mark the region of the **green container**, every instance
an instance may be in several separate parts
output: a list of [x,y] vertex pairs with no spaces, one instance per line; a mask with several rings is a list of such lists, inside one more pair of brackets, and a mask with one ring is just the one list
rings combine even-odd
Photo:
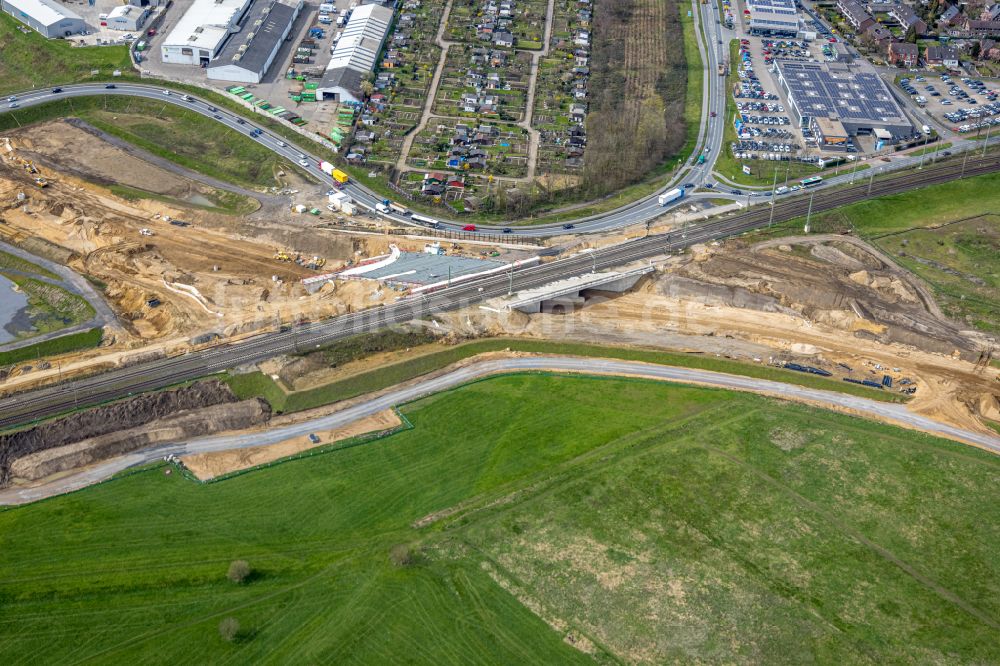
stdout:
[[314,83],[310,82],[305,84],[305,88],[308,90],[316,90],[318,87],[318,83]]
[[292,94],[291,96],[290,94],[291,99],[295,102],[301,102],[303,98],[299,95]]

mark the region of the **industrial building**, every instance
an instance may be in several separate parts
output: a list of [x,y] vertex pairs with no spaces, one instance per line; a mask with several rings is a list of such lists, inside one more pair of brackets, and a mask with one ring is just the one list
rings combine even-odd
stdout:
[[819,63],[791,61],[776,61],[774,67],[778,81],[787,98],[791,113],[801,127],[809,127],[817,136],[823,149],[850,149],[849,138],[859,135],[874,135],[881,140],[901,140],[913,135],[914,129],[882,79],[870,68],[842,63]]
[[62,38],[81,33],[87,30],[87,26],[83,18],[61,4],[52,0],[0,0],[0,10],[32,28],[47,38]]
[[130,5],[120,5],[113,8],[108,14],[106,21],[107,27],[110,29],[129,32],[135,32],[141,30],[149,15],[149,10],[143,7],[139,7]]
[[749,16],[750,33],[756,35],[774,35],[795,36],[799,30],[799,22],[794,0],[746,0],[746,5]]
[[331,99],[343,102],[360,102],[362,97],[360,85],[374,69],[393,17],[392,9],[373,4],[369,4],[357,8],[353,11],[333,54],[317,90],[317,99]]
[[161,49],[163,63],[171,64],[199,65],[206,68],[212,59],[216,58],[231,35],[240,31],[239,24],[250,7],[252,0],[195,0],[164,40]]
[[303,0],[257,0],[242,23],[243,29],[231,37],[208,67],[207,75],[209,79],[247,83],[260,83],[280,50],[303,6]]

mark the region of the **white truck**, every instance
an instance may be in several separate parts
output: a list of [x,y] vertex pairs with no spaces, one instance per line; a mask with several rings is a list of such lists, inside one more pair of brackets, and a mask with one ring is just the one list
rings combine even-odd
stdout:
[[375,205],[375,210],[380,213],[387,214],[390,212],[390,207],[385,204],[380,202]]
[[683,198],[685,191],[681,186],[680,188],[675,188],[658,196],[658,202],[660,206],[664,206],[672,202]]
[[931,130],[930,126],[925,124],[921,128],[924,135],[928,136],[931,134]]

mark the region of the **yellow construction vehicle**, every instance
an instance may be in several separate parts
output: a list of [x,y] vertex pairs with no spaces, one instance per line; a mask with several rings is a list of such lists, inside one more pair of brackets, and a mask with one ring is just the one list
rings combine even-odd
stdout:
[[280,251],[275,253],[274,258],[279,261],[289,262],[293,261],[291,255],[284,251]]
[[44,178],[39,177],[34,179],[34,182],[37,187],[42,188],[43,188],[47,187],[48,183]]

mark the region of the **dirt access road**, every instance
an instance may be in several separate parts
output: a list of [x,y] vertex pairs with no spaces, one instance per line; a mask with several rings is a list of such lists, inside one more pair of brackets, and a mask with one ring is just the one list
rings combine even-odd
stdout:
[[498,373],[543,371],[635,377],[752,392],[815,405],[924,432],[966,443],[1000,454],[1000,438],[951,426],[914,413],[904,406],[880,402],[852,395],[813,389],[772,381],[708,371],[615,360],[552,356],[497,358],[468,364],[430,378],[408,384],[329,415],[259,432],[206,437],[157,447],[111,460],[40,486],[29,488],[12,488],[0,491],[0,504],[23,504],[86,487],[127,469],[173,455],[182,457],[221,451],[259,447],[301,437],[317,431],[332,431],[404,403],[463,384],[478,378]]

